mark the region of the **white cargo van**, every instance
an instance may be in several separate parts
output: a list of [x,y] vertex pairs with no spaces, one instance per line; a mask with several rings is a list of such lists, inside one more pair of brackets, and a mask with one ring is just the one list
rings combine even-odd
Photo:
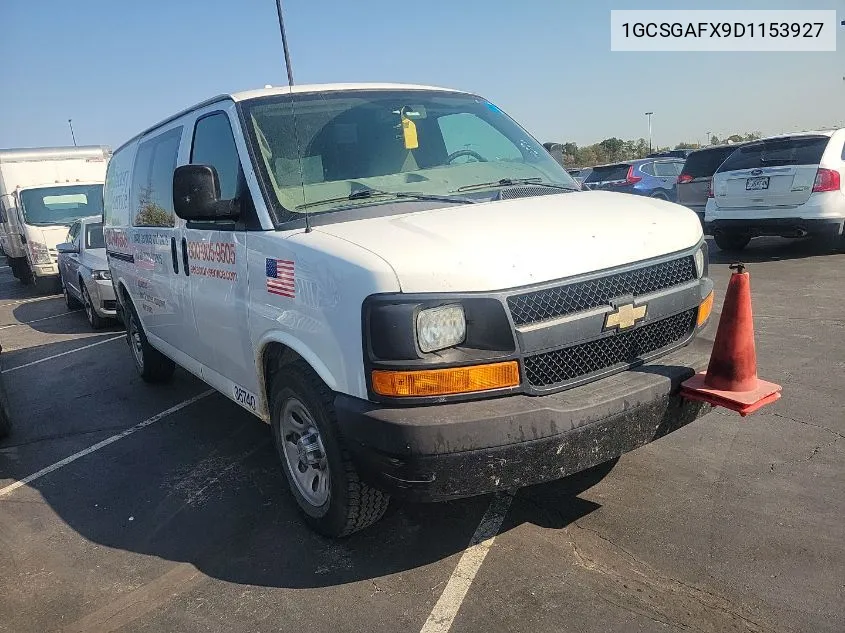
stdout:
[[108,258],[134,361],[145,381],[167,381],[177,363],[270,425],[292,494],[312,526],[328,535],[345,535],[379,519],[391,494],[426,501],[455,498],[554,480],[604,463],[693,421],[709,408],[679,398],[678,384],[706,365],[711,344],[702,334],[713,299],[701,226],[694,212],[665,201],[604,192],[584,192],[542,146],[496,106],[477,95],[438,88],[401,85],[328,85],[259,90],[213,98],[150,128],[118,149],[110,162],[105,189],[105,229]]
[[15,277],[25,283],[32,283],[45,288],[55,284],[58,276],[56,245],[64,241],[69,227],[77,218],[102,214],[102,190],[110,149],[100,146],[86,146],[0,150],[0,243]]

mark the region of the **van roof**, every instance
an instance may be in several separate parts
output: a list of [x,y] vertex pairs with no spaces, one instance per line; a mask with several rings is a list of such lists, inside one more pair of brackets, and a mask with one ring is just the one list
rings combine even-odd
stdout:
[[109,146],[67,146],[65,147],[19,148],[0,149],[0,163],[13,163],[22,162],[90,158],[104,158],[112,155]]
[[260,97],[290,94],[299,94],[344,91],[379,90],[433,90],[459,93],[460,91],[454,89],[425,85],[394,83],[334,83],[330,84],[308,84],[273,87],[221,94],[188,107],[147,128],[135,135],[119,146],[115,152],[119,151],[132,142],[152,131],[178,118],[195,110],[220,101],[227,100],[238,102]]
[[237,102],[259,97],[289,94],[296,94],[326,92],[372,90],[430,90],[459,92],[453,89],[425,85],[394,83],[334,83],[332,84],[311,84],[288,86],[279,86],[238,92],[225,95]]

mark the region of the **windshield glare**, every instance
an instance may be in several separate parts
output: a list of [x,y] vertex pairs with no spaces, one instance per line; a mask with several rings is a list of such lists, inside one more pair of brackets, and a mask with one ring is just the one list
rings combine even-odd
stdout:
[[83,217],[102,214],[103,208],[103,184],[95,184],[91,185],[72,185],[48,187],[20,191],[20,201],[26,224],[39,226],[62,225],[68,226],[78,219]]
[[[323,213],[356,206],[378,204],[392,199],[346,200],[351,193],[363,189],[434,195],[452,195],[462,187],[501,180],[532,178],[540,182],[578,189],[578,185],[542,146],[497,107],[480,98],[468,94],[418,90],[386,91],[342,91],[329,93],[275,96],[246,101],[242,105],[248,135],[259,163],[257,171],[274,199],[270,200],[282,222],[306,212]],[[478,190],[490,198],[497,194],[497,184]]]

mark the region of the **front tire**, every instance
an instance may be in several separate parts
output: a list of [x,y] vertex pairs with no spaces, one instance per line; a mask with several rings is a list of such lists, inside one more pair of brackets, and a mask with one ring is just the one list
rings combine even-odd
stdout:
[[141,323],[133,304],[129,301],[128,308],[127,339],[136,369],[143,380],[150,383],[164,383],[171,379],[175,369],[175,363],[150,345],[143,330]]
[[68,291],[67,286],[62,277],[61,279],[61,285],[62,293],[64,297],[66,305],[69,310],[76,310],[81,307],[79,302],[76,298],[72,297]]
[[306,363],[299,361],[285,366],[274,376],[271,389],[271,422],[275,445],[293,496],[304,516],[305,521],[316,531],[328,537],[343,537],[365,528],[381,518],[388,506],[389,496],[361,481],[345,447],[337,425],[333,402],[333,394]]
[[751,239],[750,236],[734,233],[717,232],[714,236],[714,241],[719,248],[724,251],[741,251],[748,245]]
[[83,280],[79,280],[83,301],[83,307],[85,311],[87,319],[92,328],[96,330],[104,328],[108,324],[108,320],[98,315],[91,299],[88,291]]

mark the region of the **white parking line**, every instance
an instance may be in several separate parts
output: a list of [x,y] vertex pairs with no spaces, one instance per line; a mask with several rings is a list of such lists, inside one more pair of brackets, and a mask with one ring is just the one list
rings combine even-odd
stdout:
[[125,339],[125,335],[120,335],[113,337],[63,352],[34,361],[10,368],[3,370],[0,373],[5,374],[38,364],[87,349],[113,341],[121,339]]
[[23,325],[27,325],[56,318],[82,311],[78,309],[76,310],[72,310],[59,314],[23,322],[4,325],[0,326],[0,330],[14,327]]
[[447,633],[451,628],[454,620],[465,597],[491,546],[511,505],[512,495],[503,494],[495,496],[482,518],[467,548],[461,557],[446,586],[420,633]]
[[19,488],[40,478],[108,445],[126,437],[176,412],[213,393],[215,390],[207,390],[143,421],[119,433],[97,443],[62,460],[44,468],[12,484],[0,489],[0,497],[7,495]]
[[0,304],[0,305],[23,304],[58,298],[62,298],[64,296],[61,294],[56,294],[54,295],[46,295],[32,298],[15,300],[9,302],[5,304]]

